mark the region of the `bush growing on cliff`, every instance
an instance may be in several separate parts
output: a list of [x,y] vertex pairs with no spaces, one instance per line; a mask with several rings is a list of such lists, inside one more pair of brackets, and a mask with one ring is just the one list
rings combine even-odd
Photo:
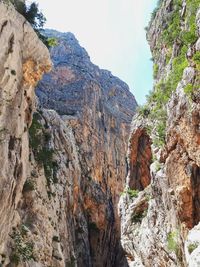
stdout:
[[153,67],[153,75],[154,79],[156,79],[158,74],[159,68],[158,64],[154,64]]
[[139,190],[132,189],[128,188],[129,189],[125,189],[121,194],[122,195],[128,194],[130,198],[137,198],[139,193]]
[[200,72],[200,51],[197,51],[193,56],[193,60],[196,65],[197,68]]
[[29,179],[26,180],[23,187],[23,193],[28,192],[35,190],[36,185],[34,181],[29,178]]
[[188,246],[188,251],[190,255],[199,245],[199,243],[197,242],[192,242],[194,243],[190,243]]
[[175,254],[177,254],[179,249],[178,244],[178,235],[177,231],[172,231],[174,232],[170,232],[167,237],[167,246],[169,251],[175,252]]
[[144,118],[147,118],[150,113],[150,110],[147,105],[143,105],[145,106],[139,106],[137,109],[138,114]]
[[10,2],[11,2],[19,13],[25,17],[25,18],[31,25],[43,43],[49,48],[57,45],[57,41],[56,38],[49,38],[45,36],[42,32],[46,19],[42,12],[39,9],[38,4],[37,4],[34,2],[33,2],[29,5],[19,0],[5,0],[3,1]]
[[144,217],[146,217],[148,208],[143,209],[145,210],[136,211],[132,216],[131,219],[132,223],[141,223]]
[[20,230],[14,230],[13,235],[12,233],[11,237],[13,240],[12,254],[11,254],[10,258],[11,262],[15,263],[16,265],[20,263],[20,262],[24,262],[34,259],[33,253],[33,249],[34,247],[33,243],[26,241],[26,232],[25,232],[23,227],[21,227]]
[[127,189],[127,191],[126,191],[130,197],[130,198],[134,198],[138,197],[139,191],[140,190],[129,189],[131,188]]
[[44,172],[47,180],[47,184],[49,187],[51,183],[56,183],[58,182],[57,175],[58,166],[57,162],[53,159],[54,154],[54,150],[53,149],[49,147],[49,142],[51,138],[51,136],[40,122],[41,118],[42,118],[40,114],[38,113],[34,113],[31,127],[29,129],[30,146],[32,149],[35,159],[38,163],[40,165],[44,167]]

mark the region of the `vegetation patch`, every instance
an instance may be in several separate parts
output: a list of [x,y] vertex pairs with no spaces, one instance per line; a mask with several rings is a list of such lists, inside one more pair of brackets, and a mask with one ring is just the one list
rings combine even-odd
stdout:
[[23,193],[28,192],[35,190],[36,185],[35,181],[29,178],[25,181],[23,188]]
[[20,262],[24,262],[34,259],[33,252],[34,245],[32,242],[26,241],[26,236],[27,232],[23,226],[20,226],[22,227],[18,230],[14,230],[11,236],[12,240],[13,238],[13,243],[12,252],[10,258],[11,262],[16,264],[16,265],[20,263]]
[[177,254],[179,249],[178,242],[178,232],[176,231],[172,231],[174,232],[170,232],[167,237],[167,246],[168,250],[174,252],[176,254]]
[[188,84],[184,89],[185,94],[190,97],[192,96],[193,90],[193,85],[192,84]]
[[139,190],[130,189],[130,188],[126,190],[126,193],[132,198],[137,198],[139,193]]
[[192,242],[194,243],[190,243],[188,246],[188,251],[190,255],[199,245],[199,243],[197,242]]
[[148,118],[149,114],[150,114],[150,110],[148,106],[146,105],[142,105],[144,106],[139,106],[137,109],[138,114],[142,117],[144,118]]
[[154,64],[153,67],[153,75],[154,79],[156,79],[158,74],[159,68],[158,64]]
[[15,70],[11,70],[11,74],[15,76],[16,75],[16,71]]
[[9,3],[13,4],[15,8],[19,13],[25,17],[25,18],[31,25],[42,42],[49,48],[57,45],[57,39],[55,38],[49,38],[45,36],[42,32],[43,32],[43,28],[46,21],[46,19],[42,12],[40,11],[37,3],[33,2],[29,4],[28,4],[25,2],[18,0],[4,0],[4,2],[9,4]]
[[29,134],[30,146],[32,149],[34,156],[35,160],[37,161],[39,165],[43,166],[45,175],[47,180],[47,184],[49,187],[51,183],[56,183],[58,182],[57,175],[58,166],[57,162],[53,159],[54,153],[54,149],[50,148],[50,144],[51,136],[47,129],[41,124],[42,116],[38,113],[34,113],[31,127],[29,129]]
[[60,241],[59,237],[57,236],[53,236],[52,241],[57,242],[59,243]]
[[147,208],[144,210],[137,211],[132,215],[131,219],[132,223],[141,223],[144,217],[146,217],[147,213]]
[[121,194],[122,195],[128,194],[130,198],[134,198],[138,197],[139,191],[140,190],[136,190],[128,188],[129,189],[125,189]]

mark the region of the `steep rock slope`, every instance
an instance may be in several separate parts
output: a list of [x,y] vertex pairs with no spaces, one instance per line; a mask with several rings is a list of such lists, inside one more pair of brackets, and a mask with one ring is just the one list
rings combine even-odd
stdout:
[[136,105],[135,99],[129,91],[127,85],[107,71],[101,70],[90,62],[89,57],[72,34],[63,34],[56,32],[48,31],[49,36],[56,35],[60,44],[50,52],[55,66],[50,74],[44,77],[37,90],[40,103],[36,112],[34,88],[44,72],[50,71],[51,63],[48,52],[24,18],[16,12],[11,5],[6,5],[0,2],[0,42],[1,46],[0,57],[0,83],[1,93],[0,134],[1,138],[0,147],[1,216],[0,229],[0,266],[30,266],[34,267],[59,266],[127,266],[120,244],[120,224],[117,214],[116,208],[126,175],[126,150],[130,124]]
[[127,258],[130,266],[188,266],[192,267],[199,266],[200,259],[199,254],[200,245],[199,230],[199,206],[200,196],[199,191],[200,171],[200,133],[199,129],[200,121],[200,44],[200,1],[192,1],[166,0],[159,1],[159,5],[153,14],[147,35],[153,55],[155,85],[147,100],[147,104],[141,108],[139,112],[133,119],[128,156],[129,172],[127,179],[125,193],[120,200],[119,211],[121,215],[122,227],[122,244],[127,254]]
[[51,54],[54,65],[54,69],[49,75],[45,75],[38,87],[37,94],[40,100],[41,106],[56,110],[63,120],[70,125],[75,136],[76,143],[78,147],[78,155],[80,162],[81,176],[75,192],[77,201],[76,199],[74,206],[74,219],[76,222],[75,228],[71,228],[76,234],[74,241],[77,262],[78,266],[122,266],[123,262],[123,252],[120,246],[119,221],[117,214],[117,205],[120,193],[123,191],[123,186],[127,168],[126,163],[126,155],[127,143],[131,121],[137,104],[133,96],[130,92],[126,84],[117,78],[112,76],[110,72],[103,70],[92,64],[86,51],[78,43],[72,33],[59,33],[48,29],[47,34],[58,38],[59,42],[58,46],[51,50]]
[[41,79],[43,73],[51,69],[51,63],[48,51],[42,44],[33,30],[21,15],[19,15],[12,6],[4,5],[1,0],[0,5],[0,44],[1,48],[0,55],[0,167],[0,199],[1,205],[0,214],[1,218],[0,227],[0,253],[3,255],[10,250],[5,241],[8,240],[8,235],[20,220],[18,210],[17,210],[22,193],[22,188],[28,173],[28,161],[29,157],[28,138],[28,129],[31,123],[31,118],[35,100],[34,93],[34,87],[39,79]]

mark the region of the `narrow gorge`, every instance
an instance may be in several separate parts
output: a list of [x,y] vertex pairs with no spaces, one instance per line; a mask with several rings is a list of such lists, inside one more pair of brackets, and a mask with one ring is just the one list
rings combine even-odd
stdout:
[[103,70],[92,63],[88,54],[72,33],[62,33],[55,30],[46,29],[43,33],[48,40],[56,40],[56,45],[48,50],[39,34],[31,26],[9,1],[0,1],[0,181],[0,267],[161,267],[200,267],[200,23],[200,0],[160,0],[147,29],[147,39],[151,49],[154,66],[154,87],[147,97],[147,103],[140,107],[126,84],[107,70]]

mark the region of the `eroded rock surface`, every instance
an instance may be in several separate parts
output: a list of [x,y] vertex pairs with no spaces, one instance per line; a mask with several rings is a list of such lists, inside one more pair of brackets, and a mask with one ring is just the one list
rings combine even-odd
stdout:
[[0,253],[10,252],[10,248],[6,247],[5,241],[8,239],[8,235],[12,228],[18,224],[19,220],[18,206],[21,198],[23,185],[28,175],[29,154],[28,129],[31,123],[35,100],[34,93],[34,86],[41,77],[43,73],[49,71],[51,67],[51,63],[48,51],[40,41],[34,31],[21,15],[18,14],[12,6],[3,4],[1,0],[0,5],[0,44],[1,48],[0,55],[0,167],[0,199],[1,205],[0,214],[1,218],[0,225]]
[[[126,183],[126,190],[119,202],[119,211],[121,218],[122,245],[126,253],[129,266],[145,266],[149,267],[164,266],[169,267],[174,266],[199,266],[199,236],[198,232],[199,216],[199,183],[200,175],[199,170],[200,164],[199,160],[200,152],[200,105],[199,70],[200,62],[197,58],[199,47],[199,1],[175,1],[167,0],[161,2],[151,21],[147,35],[154,61],[154,70],[155,86],[153,91],[149,96],[146,104],[133,119],[133,125],[128,155],[129,173]],[[138,146],[138,137],[142,134],[145,146]],[[151,181],[149,185],[141,186],[145,181]],[[144,154],[141,164],[141,147]],[[139,172],[137,166],[141,168]],[[140,192],[135,191],[138,188]]]
[[[42,106],[56,110],[63,120],[67,122],[71,125],[79,151],[79,156],[81,168],[81,177],[77,192],[82,198],[81,202],[76,204],[78,209],[80,206],[85,215],[85,220],[88,225],[88,237],[87,241],[90,245],[88,261],[83,263],[82,260],[85,256],[85,252],[84,245],[80,246],[78,243],[86,243],[85,239],[79,236],[76,245],[79,252],[78,262],[78,266],[93,264],[95,266],[120,266],[124,263],[119,262],[123,259],[123,252],[120,247],[119,222],[117,211],[117,204],[119,200],[119,196],[123,189],[124,179],[127,173],[126,158],[127,142],[132,118],[136,106],[136,102],[125,83],[113,76],[110,72],[100,69],[92,63],[85,49],[80,46],[72,33],[59,33],[55,31],[47,31],[47,35],[57,37],[59,41],[59,45],[51,50],[51,54],[54,64],[54,69],[50,74],[45,76],[38,86],[37,93]],[[81,227],[79,219],[77,217],[77,227]]]
[[44,73],[50,70],[51,64],[49,53],[24,18],[16,12],[11,5],[6,5],[0,2],[0,42],[1,46],[0,57],[0,84],[1,94],[0,133],[1,137],[0,150],[0,178],[1,188],[0,199],[1,203],[0,242],[0,266],[29,266],[33,267],[60,266],[128,266],[120,242],[120,224],[117,212],[117,205],[127,173],[126,154],[130,124],[137,104],[127,85],[107,71],[101,70],[90,62],[88,54],[78,43],[74,36],[70,33],[64,34],[52,31],[46,31],[49,36],[53,35],[58,38],[59,45],[51,50],[51,54],[54,65],[52,72],[44,77],[38,86],[37,93],[40,100],[36,111],[34,88]]

